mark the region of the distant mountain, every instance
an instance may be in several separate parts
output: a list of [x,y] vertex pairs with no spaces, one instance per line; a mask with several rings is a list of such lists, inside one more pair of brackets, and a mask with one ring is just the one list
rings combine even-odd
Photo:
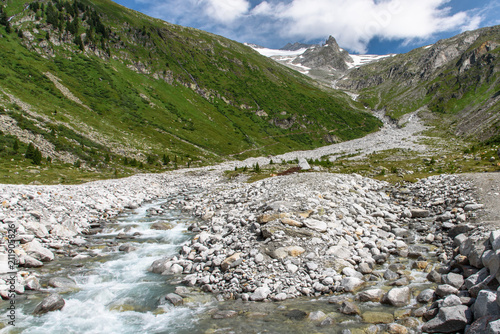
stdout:
[[278,50],[291,51],[296,51],[302,49],[308,49],[312,47],[318,46],[320,45],[312,44],[307,44],[296,42],[294,43],[288,43],[283,47]]
[[0,20],[0,154],[0,161],[11,161],[11,153],[23,163],[21,155],[32,141],[45,158],[94,169],[125,166],[155,165],[162,160],[172,167],[175,158],[178,166],[194,163],[209,163],[235,157],[275,154],[293,150],[314,148],[331,142],[355,138],[377,130],[381,123],[365,111],[361,104],[352,103],[346,95],[330,89],[263,56],[244,45],[209,33],[164,22],[123,7],[109,0],[35,1],[10,0],[1,7]]
[[247,44],[263,55],[270,57],[278,62],[307,75],[315,79],[329,84],[345,75],[348,70],[388,57],[393,55],[351,55],[345,50],[339,47],[334,37],[330,36],[323,45],[295,43],[293,44],[289,43],[284,47],[278,50],[274,50]]
[[435,124],[447,129],[458,135],[481,140],[485,140],[497,136],[500,140],[500,25],[466,32],[452,38],[441,40],[434,44],[416,49],[406,54],[402,54],[351,70],[340,80],[335,83],[335,87],[360,93],[359,99],[369,107],[377,109],[385,109],[392,117],[397,118],[406,113],[417,110],[428,111],[428,118],[433,119]]

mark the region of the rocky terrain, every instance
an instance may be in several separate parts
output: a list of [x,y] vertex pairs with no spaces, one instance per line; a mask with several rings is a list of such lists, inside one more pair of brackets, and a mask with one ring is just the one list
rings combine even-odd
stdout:
[[[358,176],[309,172],[270,178],[250,184],[223,178],[222,167],[218,169],[201,169],[151,175],[138,175],[127,179],[100,181],[77,186],[22,186],[2,185],[2,233],[13,223],[16,227],[16,253],[20,267],[17,276],[16,293],[40,289],[35,268],[61,257],[83,258],[78,249],[86,244],[89,235],[97,233],[106,221],[124,209],[137,207],[142,203],[174,194],[185,195],[165,205],[165,209],[177,207],[198,216],[201,220],[188,228],[197,235],[173,257],[162,259],[151,264],[150,271],[164,275],[180,275],[184,285],[198,287],[227,299],[241,299],[245,301],[282,300],[304,296],[331,296],[327,302],[338,306],[340,312],[358,317],[381,330],[391,328],[415,332],[457,332],[469,327],[469,333],[484,333],[484,328],[495,329],[500,315],[497,297],[500,238],[498,232],[491,232],[478,217],[484,206],[477,202],[473,184],[458,176],[441,175],[402,187]],[[378,314],[386,319],[383,323],[373,320],[373,315],[359,310],[368,302],[381,303],[401,309],[405,314]],[[333,320],[319,316],[318,325],[328,326]],[[1,285],[2,298],[7,298],[8,284]],[[181,298],[183,289],[179,289],[179,295],[170,295],[169,299]],[[52,296],[55,304],[62,301]]]

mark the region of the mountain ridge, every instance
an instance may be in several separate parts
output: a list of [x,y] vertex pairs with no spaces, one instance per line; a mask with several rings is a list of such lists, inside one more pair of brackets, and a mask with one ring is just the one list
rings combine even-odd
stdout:
[[[7,60],[0,65],[0,80],[2,116],[11,127],[2,129],[3,157],[8,158],[14,141],[21,139],[21,151],[28,143],[29,138],[38,138],[34,145],[40,147],[45,158],[57,160],[66,152],[73,158],[62,161],[96,169],[113,165],[113,169],[136,168],[142,164],[162,167],[175,165],[158,163],[165,154],[171,161],[177,157],[177,166],[223,160],[231,156],[242,158],[252,155],[283,153],[290,150],[314,148],[332,142],[355,138],[376,130],[382,124],[359,104],[350,102],[348,97],[261,56],[248,47],[223,37],[153,19],[107,0],[57,1],[34,1],[25,6],[22,1],[10,1],[3,11],[10,19],[8,25],[0,26],[0,55]],[[14,134],[26,131],[32,135],[19,138]],[[99,136],[107,140],[91,140]]]

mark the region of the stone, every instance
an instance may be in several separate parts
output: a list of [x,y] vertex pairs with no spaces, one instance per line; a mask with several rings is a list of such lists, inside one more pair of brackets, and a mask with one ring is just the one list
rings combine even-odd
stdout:
[[307,317],[307,313],[303,311],[296,309],[292,310],[288,311],[290,312],[285,313],[285,315],[288,319],[293,320],[302,320],[306,318]]
[[500,248],[500,230],[496,230],[491,232],[489,237],[490,243],[494,251],[499,250]]
[[408,333],[408,329],[404,326],[399,324],[392,323],[388,325],[387,329],[387,333],[390,334],[406,334]]
[[269,295],[271,292],[271,291],[267,286],[263,286],[256,289],[250,296],[250,300],[253,301],[262,301],[266,299]]
[[369,263],[363,262],[358,265],[358,271],[362,274],[369,274],[373,272],[373,270]]
[[301,169],[302,170],[307,170],[311,169],[310,165],[309,164],[305,158],[299,158],[298,165]]
[[436,270],[432,270],[426,277],[430,282],[438,283],[438,284],[442,283],[442,275],[438,272]]
[[323,233],[327,231],[327,225],[325,222],[311,218],[308,218],[303,221],[305,227],[309,228],[315,231],[317,231]]
[[260,216],[257,218],[257,222],[261,224],[265,224],[273,221],[276,220],[287,217],[289,215],[286,213],[274,213],[270,214],[264,214]]
[[464,206],[464,211],[468,212],[469,211],[475,211],[483,208],[484,206],[484,204],[466,204],[468,205]]
[[330,255],[336,258],[341,259],[347,259],[351,257],[351,253],[349,249],[347,247],[339,246],[332,246],[326,251],[326,255]]
[[497,321],[490,322],[488,325],[488,334],[496,334],[500,333],[500,320],[495,320]]
[[118,250],[123,252],[128,253],[138,249],[131,244],[127,243],[119,246]]
[[344,302],[343,302],[339,310],[340,312],[340,313],[348,315],[357,315],[361,314],[361,312],[358,306],[352,302],[346,301]]
[[430,216],[430,211],[425,209],[410,209],[412,219],[413,218],[425,218]]
[[212,315],[212,319],[226,319],[236,317],[238,314],[238,312],[233,310],[219,310]]
[[275,301],[283,301],[287,299],[287,294],[282,292],[283,293],[278,293],[277,295],[272,298]]
[[422,291],[421,291],[417,297],[416,298],[417,302],[424,304],[426,304],[434,300],[434,290],[432,289],[426,289]]
[[241,254],[243,253],[236,253],[228,257],[222,262],[220,266],[222,271],[226,271],[230,268],[234,267],[240,264],[241,262]]
[[341,285],[346,292],[353,292],[362,287],[365,283],[364,281],[358,278],[354,277],[347,277],[342,279],[341,284]]
[[150,227],[150,229],[155,230],[170,230],[175,226],[171,223],[167,222],[154,222]]
[[[500,333],[500,326],[499,327],[497,331],[491,332],[488,329],[489,325],[494,322],[498,320],[498,317],[494,316],[487,316],[477,319],[466,329],[465,334],[496,334]],[[498,321],[499,325],[500,325],[500,321]]]
[[475,320],[485,316],[500,316],[500,308],[497,302],[497,295],[496,291],[486,290],[481,290],[478,294],[475,302],[472,308]]
[[324,312],[320,311],[314,311],[310,313],[308,317],[308,320],[313,321],[322,321],[325,317],[326,319],[326,314]]
[[50,286],[56,288],[65,289],[69,290],[78,288],[78,286],[74,280],[64,277],[53,277],[49,279],[48,284]]
[[437,287],[435,291],[435,294],[440,297],[443,298],[451,294],[456,294],[458,293],[458,289],[450,285],[446,284],[442,284]]
[[361,316],[363,317],[362,318],[365,323],[376,324],[388,324],[394,322],[394,317],[391,313],[379,312],[364,312]]
[[445,298],[445,299],[441,301],[440,307],[451,307],[459,305],[462,305],[462,301],[459,296],[454,295],[450,295]]
[[30,276],[25,279],[25,289],[28,290],[32,290],[37,291],[41,289],[41,285],[37,277],[33,276]]
[[183,298],[179,295],[175,293],[169,293],[164,297],[166,301],[170,302],[173,306],[179,306],[183,305]]
[[393,288],[388,292],[385,294],[382,300],[382,303],[389,304],[398,307],[400,307],[408,305],[410,301],[410,288],[408,287],[403,287],[401,288]]
[[468,258],[471,265],[479,269],[483,268],[482,258],[483,254],[487,247],[489,242],[490,241],[486,239],[480,241],[475,244],[469,253]]
[[356,277],[362,279],[364,275],[354,269],[349,267],[345,267],[342,271],[342,273],[348,277]]
[[454,273],[449,273],[447,274],[442,276],[442,282],[446,284],[448,284],[458,289],[460,289],[464,283],[464,279],[462,275]]
[[35,268],[43,266],[43,262],[40,261],[29,255],[25,254],[19,256],[19,265],[20,267],[31,268]]
[[64,307],[65,303],[64,299],[58,294],[52,294],[42,300],[42,302],[38,304],[35,308],[33,312],[34,315],[39,315],[50,312],[60,310]]
[[356,299],[362,302],[380,302],[382,299],[385,293],[382,289],[371,289],[363,291],[359,292],[356,296]]
[[488,270],[487,268],[483,268],[478,272],[470,276],[466,279],[464,283],[465,287],[469,290],[474,286],[475,286],[484,281],[488,276]]
[[283,218],[282,217],[281,221],[283,224],[291,226],[300,227],[304,226],[305,225],[301,222],[294,220],[290,218],[285,218],[287,217]]
[[34,239],[34,240],[21,246],[26,252],[29,255],[38,260],[42,262],[48,262],[54,260],[55,257],[53,253],[48,249],[43,247],[40,242],[36,239]]
[[464,330],[467,325],[472,319],[472,314],[468,307],[464,305],[459,305],[459,306],[440,308],[437,316],[425,323],[422,327],[422,332],[435,333],[452,333]]
[[286,267],[287,271],[291,273],[292,274],[296,273],[298,269],[298,266],[295,265],[291,263],[287,264]]

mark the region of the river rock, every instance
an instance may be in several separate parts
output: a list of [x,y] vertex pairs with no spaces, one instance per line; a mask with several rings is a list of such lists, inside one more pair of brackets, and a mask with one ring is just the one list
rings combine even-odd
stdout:
[[434,290],[432,289],[426,289],[422,291],[421,291],[417,297],[417,299],[416,297],[417,302],[425,304],[431,302],[434,298]]
[[437,287],[435,291],[435,294],[440,297],[443,298],[451,294],[456,294],[458,293],[458,289],[450,285],[446,284],[442,284]]
[[177,306],[183,305],[183,299],[180,295],[173,293],[169,293],[164,297],[166,301],[170,302],[172,305]]
[[346,301],[344,302],[343,302],[339,310],[340,312],[340,313],[348,315],[356,315],[361,314],[361,312],[358,306],[352,302]]
[[51,294],[35,307],[33,314],[38,315],[39,315],[53,311],[56,311],[61,309],[64,307],[65,303],[64,299],[58,294]]
[[362,287],[365,283],[364,281],[358,278],[354,277],[347,277],[342,279],[341,284],[341,285],[346,292],[353,292]]
[[26,252],[29,255],[40,261],[44,262],[48,262],[54,260],[54,254],[48,249],[43,247],[40,242],[36,239],[34,239],[34,240],[21,246]]
[[489,236],[490,243],[494,251],[499,250],[500,248],[500,230],[495,230],[490,233],[490,238]]
[[380,302],[385,294],[384,290],[380,289],[371,289],[363,291],[359,292],[356,296],[356,299],[362,302]]
[[464,279],[462,275],[454,273],[449,273],[447,274],[442,276],[442,282],[446,284],[450,285],[458,289],[460,289],[464,283]]
[[238,314],[238,312],[233,310],[218,310],[212,315],[212,319],[226,319],[236,317]]
[[305,219],[303,222],[305,227],[307,227],[311,229],[322,233],[327,231],[327,225],[325,222],[318,220],[310,218],[309,219]]
[[491,316],[500,316],[500,308],[497,302],[497,295],[496,291],[486,290],[481,290],[478,294],[475,302],[472,308],[474,314],[474,318],[477,319],[488,315]]
[[468,307],[464,305],[459,305],[459,306],[440,308],[438,313],[436,317],[425,323],[422,327],[422,331],[430,333],[452,333],[464,330],[466,326],[472,319],[472,313]]
[[64,289],[66,290],[77,289],[78,287],[77,283],[76,282],[69,278],[63,277],[53,277],[49,279],[48,284],[50,286],[56,288]]
[[361,316],[363,317],[362,318],[365,323],[374,324],[388,324],[394,322],[394,317],[391,313],[379,312],[364,312]]
[[308,319],[311,321],[321,321],[326,318],[326,314],[324,312],[320,311],[314,311],[309,314]]
[[410,288],[408,287],[403,287],[401,288],[393,288],[388,292],[385,294],[382,300],[383,303],[392,305],[398,307],[400,307],[408,305],[410,301]]
[[40,261],[31,256],[26,254],[23,254],[19,256],[19,265],[20,267],[31,268],[35,268],[43,266],[43,262]]
[[226,271],[230,268],[234,267],[240,263],[241,263],[241,253],[236,253],[228,257],[222,262],[220,266],[222,271]]
[[266,299],[269,295],[271,292],[271,290],[266,286],[262,287],[260,287],[255,290],[250,296],[250,300],[255,301],[262,301]]
[[150,229],[155,230],[169,230],[173,228],[174,227],[172,223],[166,222],[154,222],[150,227]]
[[412,219],[413,218],[425,218],[430,216],[430,211],[425,209],[410,209]]
[[310,165],[309,164],[305,158],[299,158],[298,165],[301,169],[302,170],[307,170],[311,169]]

